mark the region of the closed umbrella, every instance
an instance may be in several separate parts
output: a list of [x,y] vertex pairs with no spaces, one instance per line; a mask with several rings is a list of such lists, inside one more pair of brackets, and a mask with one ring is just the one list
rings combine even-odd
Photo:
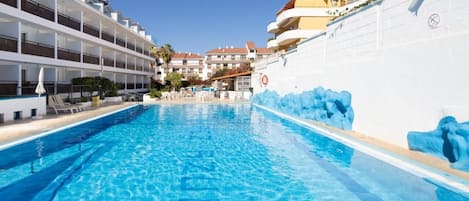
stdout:
[[38,79],[38,83],[35,89],[35,93],[40,97],[40,95],[46,93],[46,91],[43,84],[44,78],[44,72],[43,67],[41,67],[39,72]]

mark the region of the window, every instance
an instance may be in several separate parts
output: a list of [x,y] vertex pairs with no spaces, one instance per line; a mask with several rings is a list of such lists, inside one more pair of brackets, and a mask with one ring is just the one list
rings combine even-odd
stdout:
[[187,60],[183,60],[183,65],[187,65]]

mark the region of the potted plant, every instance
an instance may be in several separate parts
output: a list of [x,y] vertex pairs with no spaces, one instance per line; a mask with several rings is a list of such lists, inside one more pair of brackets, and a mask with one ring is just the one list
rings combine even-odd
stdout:
[[105,102],[115,103],[118,102],[122,102],[122,96],[119,96],[118,91],[117,85],[113,83],[111,83],[109,87],[109,92],[108,90],[105,94]]

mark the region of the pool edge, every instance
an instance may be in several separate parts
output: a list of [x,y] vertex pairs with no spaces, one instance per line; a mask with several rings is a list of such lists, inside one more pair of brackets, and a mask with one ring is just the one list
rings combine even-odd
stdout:
[[76,122],[73,123],[65,126],[60,127],[50,130],[44,132],[40,132],[27,137],[23,138],[10,142],[0,145],[0,151],[10,148],[17,145],[32,141],[39,138],[49,135],[55,132],[57,132],[76,126],[92,121],[97,119],[117,113],[138,106],[142,104],[135,104],[122,108],[118,109],[114,111],[109,112],[90,118]]
[[[449,188],[463,194],[465,197],[469,196],[469,186],[463,183],[468,183],[463,179],[440,170],[414,160],[405,158],[397,154],[398,153],[390,154],[393,152],[386,150],[382,150],[350,137],[346,137],[328,130],[325,128],[307,122],[299,118],[286,114],[280,112],[264,106],[252,103],[252,105],[259,108],[274,114],[280,117],[316,131],[320,134],[344,144],[379,160],[389,164],[423,179],[431,179],[435,184],[435,182],[442,187]],[[413,160],[411,162],[405,160]],[[419,167],[424,166],[426,167]]]

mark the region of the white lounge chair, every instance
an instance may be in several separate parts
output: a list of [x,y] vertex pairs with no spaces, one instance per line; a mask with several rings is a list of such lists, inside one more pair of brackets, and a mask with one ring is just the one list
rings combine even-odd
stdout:
[[65,103],[60,95],[53,95],[53,98],[59,106],[64,107],[68,106],[69,107],[77,107],[78,112],[79,111],[83,111],[84,109],[84,108],[81,104],[77,104]]
[[48,98],[48,107],[52,108],[57,115],[59,111],[68,111],[73,114],[75,112],[73,111],[78,112],[78,108],[73,106],[68,106],[62,105],[62,106],[57,103],[54,99],[52,95],[49,95]]

